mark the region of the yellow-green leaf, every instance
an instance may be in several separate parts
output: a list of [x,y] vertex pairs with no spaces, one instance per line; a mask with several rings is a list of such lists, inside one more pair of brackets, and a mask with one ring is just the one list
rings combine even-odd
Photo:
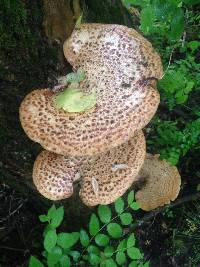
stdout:
[[59,108],[61,108],[68,112],[83,112],[90,109],[95,106],[96,102],[96,93],[94,92],[90,94],[87,95],[78,89],[70,88],[69,88],[65,90],[65,91],[58,94],[55,99],[56,105]]

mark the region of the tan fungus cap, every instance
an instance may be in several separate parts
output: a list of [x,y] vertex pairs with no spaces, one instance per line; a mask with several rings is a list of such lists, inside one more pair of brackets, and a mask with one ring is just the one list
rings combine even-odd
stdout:
[[73,193],[73,182],[80,178],[78,170],[81,163],[81,159],[77,158],[77,159],[70,157],[66,157],[44,150],[38,156],[35,161],[33,169],[33,181],[38,191],[45,197],[51,200],[59,200],[70,197]]
[[146,181],[146,185],[140,190],[136,193],[136,199],[140,205],[143,210],[148,211],[167,204],[176,199],[180,190],[181,180],[180,174],[175,166],[171,166],[166,160],[160,160],[159,155],[155,155],[147,154],[146,158],[138,176],[138,180],[143,177]]
[[37,90],[30,93],[23,101],[20,108],[20,118],[22,126],[29,137],[33,140],[39,143],[46,149],[59,154],[78,156],[92,155],[107,151],[117,146],[130,139],[135,133],[135,131],[142,129],[151,119],[156,111],[159,101],[159,94],[155,87],[155,80],[160,78],[162,74],[162,66],[160,58],[147,40],[134,30],[121,25],[91,24],[83,24],[79,29],[75,29],[70,38],[64,43],[64,52],[67,59],[75,69],[81,68],[86,73],[86,79],[80,83],[79,89],[86,93],[91,93],[96,91],[97,98],[95,107],[88,111],[81,113],[69,113],[61,109],[59,111],[55,106],[54,99],[56,94],[47,89]]
[[79,193],[82,200],[87,206],[94,206],[100,204],[109,204],[115,201],[118,197],[122,196],[135,180],[138,173],[144,161],[145,156],[146,152],[145,139],[141,130],[135,136],[125,143],[118,147],[113,149],[106,153],[96,158],[95,162],[93,162],[84,165],[82,178],[82,183],[80,193]]

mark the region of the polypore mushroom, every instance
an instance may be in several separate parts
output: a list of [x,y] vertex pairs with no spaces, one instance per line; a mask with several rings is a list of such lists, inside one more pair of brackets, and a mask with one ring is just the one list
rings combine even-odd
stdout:
[[120,146],[112,149],[106,153],[101,155],[96,158],[95,162],[91,162],[85,164],[82,171],[82,183],[80,193],[79,193],[82,200],[87,206],[94,206],[100,204],[109,204],[115,201],[118,197],[122,196],[135,180],[138,173],[143,163],[145,156],[145,140],[142,131],[139,131],[134,137]]
[[81,159],[77,158],[70,157],[66,157],[44,150],[38,156],[35,161],[33,169],[33,181],[38,191],[45,197],[52,200],[59,200],[70,197],[73,193],[73,182],[80,178],[79,171],[79,167],[81,163]]
[[91,157],[72,157],[60,155],[47,151],[41,152],[34,163],[33,174],[33,180],[39,192],[44,196],[52,200],[58,200],[70,197],[73,192],[73,182],[81,177],[82,181],[80,193],[80,196],[85,204],[89,206],[93,206],[99,204],[107,204],[112,202],[124,193],[131,185],[135,179],[143,163],[145,156],[145,140],[142,131],[140,131],[131,139],[122,145],[107,152]]
[[68,112],[57,106],[56,101],[58,94],[48,89],[36,90],[30,93],[23,101],[20,108],[20,118],[22,126],[29,137],[33,140],[39,143],[46,149],[62,155],[82,156],[98,154],[109,150],[123,143],[131,138],[136,132],[144,127],[150,120],[154,114],[159,103],[159,94],[155,87],[155,81],[162,77],[162,67],[160,58],[147,40],[134,30],[121,25],[91,24],[83,24],[79,28],[74,30],[71,36],[64,44],[64,53],[67,59],[72,65],[75,70],[80,68],[84,71],[86,78],[79,83],[77,95],[80,97],[79,91],[83,94],[90,95],[95,93],[96,101],[92,97],[92,103],[96,102],[95,106],[83,112]]
[[146,158],[138,176],[138,182],[141,178],[146,180],[146,184],[137,192],[135,197],[137,201],[140,205],[143,210],[148,211],[167,204],[176,199],[180,190],[181,180],[180,174],[175,166],[171,166],[166,160],[160,160],[159,155],[155,155],[147,154]]

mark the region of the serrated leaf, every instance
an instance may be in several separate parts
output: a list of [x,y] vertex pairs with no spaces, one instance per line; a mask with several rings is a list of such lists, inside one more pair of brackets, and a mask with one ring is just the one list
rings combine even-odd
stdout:
[[118,238],[122,236],[122,229],[120,225],[116,223],[111,223],[107,225],[107,230],[110,236],[117,239]]
[[85,230],[81,230],[80,233],[80,240],[81,244],[83,247],[87,247],[89,244],[89,237],[86,231]]
[[99,205],[98,208],[98,213],[100,220],[104,223],[108,223],[111,219],[111,210],[108,206],[104,205]]
[[29,263],[29,267],[44,267],[43,263],[36,258],[35,256],[31,256]]
[[127,248],[129,248],[135,246],[135,243],[136,241],[134,233],[133,233],[128,237],[127,242]]
[[95,106],[96,102],[96,93],[94,92],[90,94],[86,94],[78,89],[72,88],[67,88],[66,90],[58,94],[55,98],[56,107],[61,108],[68,112],[83,112],[88,110]]
[[90,254],[89,257],[89,261],[92,266],[98,266],[99,262],[100,264],[101,258],[95,254]]
[[124,239],[120,241],[117,247],[117,251],[121,252],[125,251],[127,247],[127,243],[126,239]]
[[61,266],[62,267],[70,267],[71,265],[69,256],[65,255],[64,255],[60,258],[59,262]]
[[131,213],[122,213],[120,216],[121,223],[124,225],[128,225],[132,223],[133,219]]
[[113,254],[115,250],[114,247],[110,246],[108,246],[104,249],[104,253],[105,257],[112,257]]
[[121,197],[117,199],[114,204],[116,212],[119,214],[123,212],[124,208],[124,201]]
[[98,246],[107,246],[109,242],[109,240],[110,240],[108,236],[104,234],[97,234],[95,237],[95,241]]
[[130,206],[131,209],[135,210],[139,210],[140,208],[140,207],[139,203],[135,202],[133,202]]
[[47,261],[48,267],[49,267],[53,266],[52,267],[59,261],[62,256],[62,250],[61,248],[56,246],[56,247],[53,248],[50,253],[48,253],[47,257]]
[[130,247],[132,248],[127,248],[127,253],[130,258],[134,260],[137,260],[142,258],[142,255],[139,249],[135,247]]
[[93,213],[91,216],[89,224],[89,232],[91,236],[92,236],[96,235],[99,231],[100,229],[100,225],[98,217]]
[[128,204],[130,205],[134,200],[134,191],[130,191],[128,194],[127,201],[128,199]]
[[51,250],[55,247],[57,240],[57,235],[55,230],[49,230],[46,234],[44,240],[44,246],[45,250],[48,250],[46,251],[51,252]]
[[60,207],[55,211],[53,212],[52,216],[51,223],[50,223],[52,227],[56,228],[62,223],[64,215],[64,209],[62,205],[61,207]]
[[126,258],[125,253],[121,252],[117,252],[116,255],[116,260],[117,264],[122,265],[126,262]]
[[71,233],[59,233],[58,236],[57,244],[63,248],[66,249],[70,248],[78,242],[79,238],[79,233],[77,232],[73,232]]

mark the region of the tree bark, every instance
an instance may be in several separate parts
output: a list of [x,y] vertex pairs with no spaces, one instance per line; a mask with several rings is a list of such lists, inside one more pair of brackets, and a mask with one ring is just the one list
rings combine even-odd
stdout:
[[[26,30],[29,32],[36,32],[38,35],[38,46],[25,50],[17,50],[18,46],[23,47],[24,43],[20,43],[22,39],[14,35],[10,36],[17,46],[9,48],[13,55],[22,53],[21,61],[17,62],[13,69],[10,70],[14,72],[15,79],[9,80],[5,79],[0,85],[0,142],[1,146],[0,165],[0,184],[6,184],[13,188],[29,200],[40,213],[45,211],[53,202],[42,197],[35,188],[32,182],[32,168],[34,160],[41,149],[39,145],[31,141],[24,133],[20,125],[18,112],[20,104],[26,94],[36,88],[41,88],[49,85],[49,74],[51,75],[49,64],[56,64],[53,57],[49,54],[48,45],[43,46],[44,39],[48,39],[49,44],[55,41],[59,43],[57,50],[62,56],[62,42],[69,36],[73,29],[75,22],[81,13],[81,9],[79,0],[69,1],[71,0],[43,0],[40,6],[39,0],[36,2],[28,1],[30,10],[26,11],[31,17],[26,17],[31,21],[35,19],[33,8],[43,8],[43,24],[41,23],[40,30],[31,28],[35,23],[26,24]],[[109,0],[86,0],[81,2],[85,21],[93,22],[116,23],[127,24],[129,19],[122,5],[120,0],[111,1]],[[73,197],[61,202],[65,207],[67,222],[73,225],[76,225],[87,221],[92,210],[83,205],[80,200],[78,194],[79,189],[77,184]],[[41,50],[46,61],[51,63],[46,64],[46,62],[42,63]],[[11,59],[11,66],[15,59],[14,55]],[[9,8],[5,6],[5,11]],[[25,9],[29,7],[24,6]],[[33,52],[35,53],[33,58]]]

